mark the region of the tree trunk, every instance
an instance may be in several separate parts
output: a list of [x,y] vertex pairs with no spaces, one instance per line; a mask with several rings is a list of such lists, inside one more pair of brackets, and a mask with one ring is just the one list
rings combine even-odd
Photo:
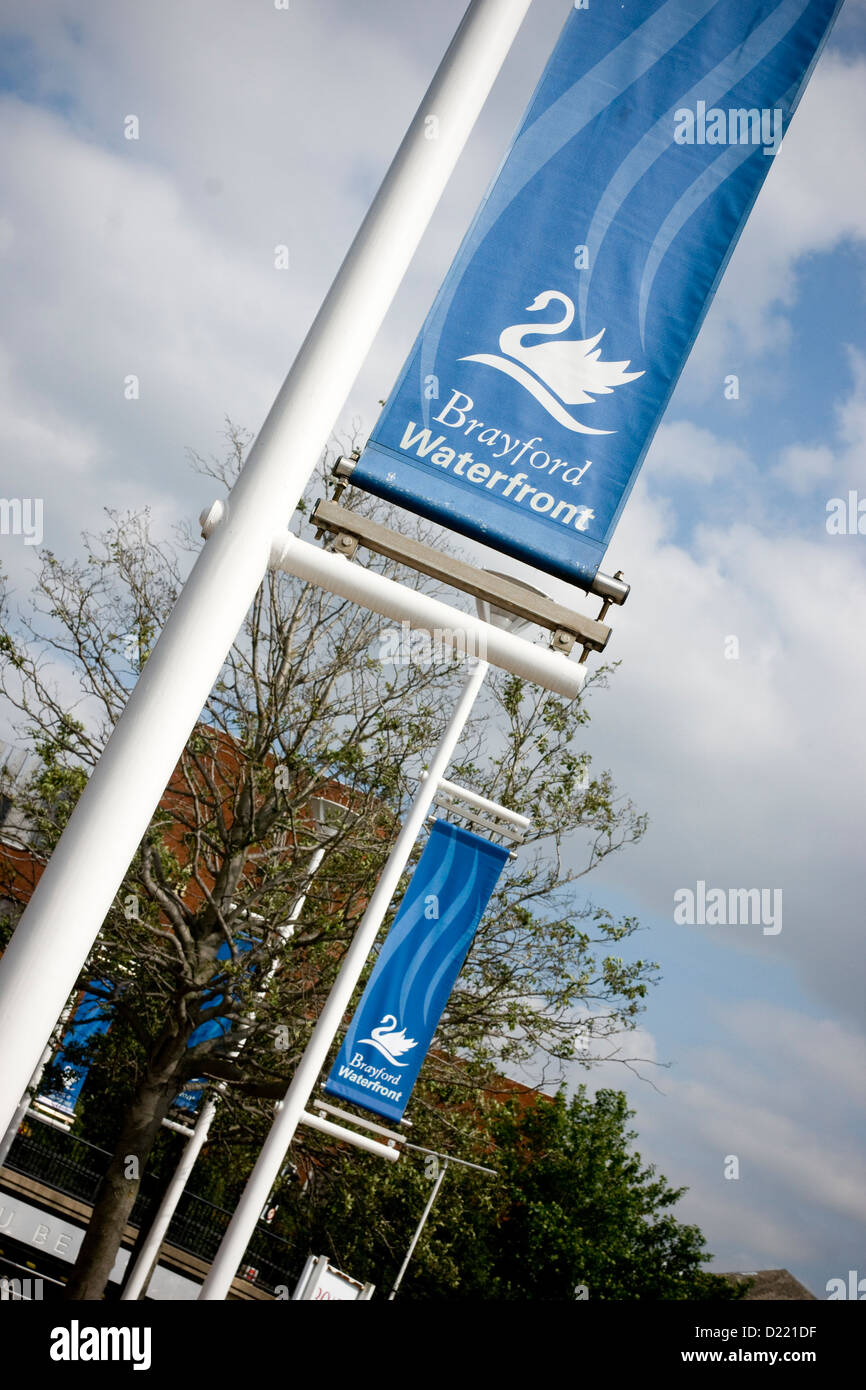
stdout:
[[129,1251],[129,1257],[119,1287],[119,1294],[122,1298],[135,1266],[160,1210],[161,1205],[174,1176],[175,1169],[180,1160],[186,1140],[178,1140],[180,1147],[172,1156],[172,1161],[166,1163],[165,1170],[158,1183],[151,1186],[150,1197],[151,1201],[148,1213],[139,1223],[136,1237]]
[[123,1232],[137,1197],[145,1168],[160,1127],[175,1096],[184,1084],[176,1073],[184,1056],[186,1041],[185,1037],[179,1050],[173,1045],[170,1061],[160,1066],[151,1065],[129,1109],[112,1159],[100,1188],[75,1266],[64,1293],[65,1300],[98,1300],[102,1298],[122,1242]]

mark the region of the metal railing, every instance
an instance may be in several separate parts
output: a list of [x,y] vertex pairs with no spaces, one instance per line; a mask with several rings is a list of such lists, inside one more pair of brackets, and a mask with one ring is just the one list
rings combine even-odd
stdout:
[[84,1140],[62,1131],[31,1113],[26,1118],[13,1143],[6,1161],[7,1167],[71,1197],[93,1205],[111,1156],[108,1152]]
[[[80,1201],[93,1205],[112,1156],[109,1152],[81,1138],[57,1129],[31,1112],[16,1137],[6,1161],[6,1167]],[[183,1195],[168,1230],[165,1242],[210,1264],[217,1251],[232,1213],[187,1190]],[[240,1274],[263,1291],[273,1294],[278,1287],[293,1288],[297,1280],[297,1258],[288,1242],[262,1224],[256,1230],[248,1246]],[[145,1175],[130,1217],[131,1225],[139,1226],[150,1217],[160,1197]]]

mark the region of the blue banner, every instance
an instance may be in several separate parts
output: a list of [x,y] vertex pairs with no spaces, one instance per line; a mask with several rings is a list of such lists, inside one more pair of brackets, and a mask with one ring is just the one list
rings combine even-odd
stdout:
[[[62,1039],[61,1047],[52,1060],[52,1065],[61,1071],[61,1083],[55,1090],[45,1088],[38,1093],[39,1098],[49,1102],[53,1108],[73,1117],[90,1067],[82,1062],[71,1060],[69,1054],[70,1048],[78,1049],[95,1037],[106,1033],[111,1025],[111,1016],[105,999],[86,990],[72,1017],[69,1026]],[[95,982],[107,989],[111,988],[108,981]]]
[[508,849],[439,819],[434,824],[324,1088],[327,1092],[396,1122],[402,1117],[442,1013],[509,853]]
[[354,484],[566,580],[592,580],[716,288],[842,0],[596,0],[572,12],[512,145],[468,232],[352,478]]
[[[172,1109],[182,1111],[191,1117],[198,1111],[204,1090],[208,1083],[204,1076],[188,1080],[186,1087],[172,1101]],[[188,1044],[189,1049],[202,1042],[229,1034],[234,1026],[231,1020],[217,1016],[209,1019],[198,1026],[191,1035]],[[235,940],[235,946],[240,955],[252,950],[254,943],[250,938],[239,936]],[[231,949],[226,941],[218,949],[216,959],[222,962],[231,961]],[[209,1008],[221,1004],[225,996],[221,994],[202,1002],[203,1006]]]

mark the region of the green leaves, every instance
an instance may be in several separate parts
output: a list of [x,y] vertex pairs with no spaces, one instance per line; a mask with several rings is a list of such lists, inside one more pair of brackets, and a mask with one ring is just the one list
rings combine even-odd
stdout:
[[525,1098],[511,1102],[492,1117],[491,1125],[504,1200],[499,1222],[485,1233],[494,1253],[495,1298],[573,1300],[576,1285],[588,1285],[590,1299],[729,1298],[736,1296],[725,1281],[705,1274],[700,1265],[708,1258],[700,1232],[693,1226],[680,1225],[666,1211],[683,1193],[673,1189],[631,1150],[635,1135],[627,1128],[630,1115],[623,1092],[600,1090],[591,1098],[582,1085],[569,1102],[562,1091],[551,1099]]
[[[582,1086],[570,1100],[563,1091],[552,1097],[521,1090],[504,1104],[486,1095],[471,1100],[455,1086],[431,1084],[416,1092],[414,1142],[483,1164],[492,1175],[451,1166],[412,1260],[399,1297],[410,1300],[574,1301],[577,1286],[586,1286],[590,1300],[729,1299],[741,1296],[726,1281],[703,1270],[709,1256],[698,1228],[677,1222],[672,1210],[684,1192],[673,1188],[635,1153],[625,1094],[604,1088],[591,1097]],[[303,1194],[290,1187],[281,1196],[282,1229],[302,1250],[326,1250],[357,1278],[373,1280],[383,1291],[390,1287],[430,1192],[437,1166],[408,1151],[393,1167],[330,1149],[317,1164],[315,1143],[305,1161],[312,1178]],[[491,1088],[502,1090],[503,1081],[491,1077]]]

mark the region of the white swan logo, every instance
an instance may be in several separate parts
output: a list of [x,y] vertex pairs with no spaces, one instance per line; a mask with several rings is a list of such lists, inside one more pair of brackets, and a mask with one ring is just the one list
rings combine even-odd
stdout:
[[575,310],[572,299],[559,291],[549,290],[538,295],[527,308],[528,312],[541,311],[554,301],[559,301],[565,308],[565,315],[560,321],[550,324],[527,324],[508,327],[500,335],[499,346],[504,356],[477,354],[459,359],[485,364],[509,375],[527,390],[553,418],[570,430],[593,435],[610,434],[616,431],[596,429],[584,425],[565,409],[565,405],[593,404],[595,396],[611,393],[613,389],[643,375],[643,371],[627,372],[628,360],[616,362],[603,360],[598,346],[605,329],[590,339],[542,343],[524,347],[522,339],[530,335],[558,335],[564,333],[573,322]]
[[358,1042],[372,1045],[393,1065],[397,1067],[404,1065],[403,1055],[413,1048],[417,1046],[417,1041],[406,1037],[405,1028],[397,1029],[397,1021],[394,1015],[385,1015],[379,1026],[373,1029],[369,1038],[358,1039]]

